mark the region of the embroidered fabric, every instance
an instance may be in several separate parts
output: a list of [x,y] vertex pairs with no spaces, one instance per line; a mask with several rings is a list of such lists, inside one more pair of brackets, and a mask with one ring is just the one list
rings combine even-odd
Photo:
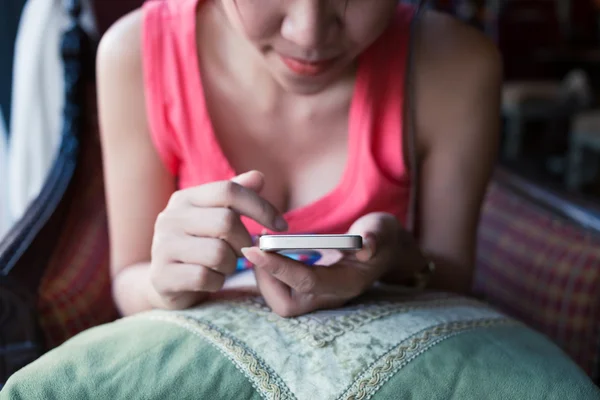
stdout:
[[264,399],[297,399],[312,398],[317,387],[320,399],[367,399],[378,391],[383,384],[410,362],[440,342],[463,332],[517,323],[477,301],[448,294],[424,294],[412,295],[377,289],[344,308],[317,312],[302,317],[286,319],[269,312],[258,297],[211,304],[194,309],[175,312],[155,311],[134,318],[147,318],[178,326],[208,341],[243,372]]

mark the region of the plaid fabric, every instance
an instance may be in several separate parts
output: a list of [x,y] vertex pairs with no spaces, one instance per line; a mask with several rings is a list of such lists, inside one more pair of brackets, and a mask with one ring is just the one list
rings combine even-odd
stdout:
[[475,280],[475,290],[492,304],[547,335],[561,347],[593,378],[597,380],[600,310],[599,306],[600,284],[600,237],[557,217],[498,184],[494,183],[490,188],[483,210],[478,239],[477,274]]
[[91,126],[85,132],[79,164],[72,182],[73,187],[70,193],[68,213],[58,241],[40,284],[38,309],[41,325],[49,348],[55,347],[76,334],[88,328],[112,321],[118,316],[111,294],[106,209],[105,210],[101,155],[97,134],[98,130],[97,126]]

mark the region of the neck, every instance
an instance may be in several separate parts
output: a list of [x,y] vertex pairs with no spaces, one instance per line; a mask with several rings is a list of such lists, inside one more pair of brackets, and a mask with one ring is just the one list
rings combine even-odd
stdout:
[[206,54],[222,72],[226,79],[222,79],[226,85],[237,91],[250,91],[256,95],[257,106],[270,107],[279,102],[281,98],[287,95],[285,91],[274,78],[267,68],[263,59],[257,49],[237,32],[231,25],[224,11],[220,2],[207,2],[200,12],[199,19],[198,39],[201,47],[198,51]]
[[253,108],[268,114],[278,115],[291,108],[298,110],[317,107],[321,104],[331,103],[341,92],[346,92],[348,88],[353,86],[356,69],[352,66],[326,89],[312,95],[305,95],[288,91],[277,81],[267,67],[264,59],[258,50],[238,32],[232,26],[224,11],[220,2],[209,1],[201,8],[198,18],[198,43],[200,43],[198,51],[205,59],[210,59],[213,68],[218,68],[218,72],[225,77],[219,85],[225,90],[229,91],[234,97],[241,92],[253,94]]

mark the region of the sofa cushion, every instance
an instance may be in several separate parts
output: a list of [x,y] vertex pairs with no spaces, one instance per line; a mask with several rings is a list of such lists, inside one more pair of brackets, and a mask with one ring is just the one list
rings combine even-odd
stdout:
[[[106,218],[101,195],[102,191],[94,188],[99,183],[91,180],[85,194],[77,198],[84,203],[69,209],[69,215],[39,287],[38,309],[40,322],[48,348],[54,347],[83,330],[114,320],[118,315],[111,294]],[[93,194],[101,196],[96,198],[89,196]]]
[[499,399],[599,399],[600,391],[579,367],[555,345],[537,332],[475,300],[435,293],[412,295],[393,288],[379,288],[341,309],[316,312],[301,317],[285,319],[271,313],[260,298],[248,297],[210,303],[185,311],[153,311],[132,316],[83,332],[13,375],[0,395],[0,399],[34,398],[157,399],[173,398],[224,399],[364,399],[381,400],[404,399]]
[[111,283],[109,273],[109,252],[106,211],[100,147],[96,113],[91,111],[96,109],[92,91],[90,91],[90,104],[85,134],[81,138],[81,153],[66,201],[70,202],[57,243],[53,248],[38,290],[38,309],[39,319],[46,341],[46,347],[52,348],[84,330],[113,320],[119,316],[112,298]]
[[599,305],[600,285],[600,236],[564,219],[520,195],[495,180],[490,187],[483,209],[478,239],[477,271],[475,281],[475,291],[489,302],[548,336],[568,353],[587,373],[597,379],[600,309]]

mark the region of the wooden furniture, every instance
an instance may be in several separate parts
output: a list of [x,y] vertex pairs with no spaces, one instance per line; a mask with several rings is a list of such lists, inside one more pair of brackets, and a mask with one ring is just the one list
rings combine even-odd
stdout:
[[504,59],[504,71],[506,80],[536,80],[553,78],[551,71],[545,71],[535,58],[533,54],[542,49],[555,49],[560,47],[565,38],[557,1],[553,0],[497,0],[494,11],[497,15],[495,30],[493,34]]
[[525,123],[537,120],[550,120],[553,114],[553,110],[560,99],[561,83],[557,81],[550,81],[548,82],[512,82],[504,85],[502,97],[502,114],[506,121],[505,140],[503,150],[503,155],[507,161],[512,161],[517,160],[521,153],[521,146],[524,134]]
[[594,111],[586,112],[575,116],[572,124],[566,177],[566,185],[569,190],[573,191],[577,191],[581,190],[584,184],[589,182],[595,178],[599,169],[600,161],[600,111],[596,110]]

